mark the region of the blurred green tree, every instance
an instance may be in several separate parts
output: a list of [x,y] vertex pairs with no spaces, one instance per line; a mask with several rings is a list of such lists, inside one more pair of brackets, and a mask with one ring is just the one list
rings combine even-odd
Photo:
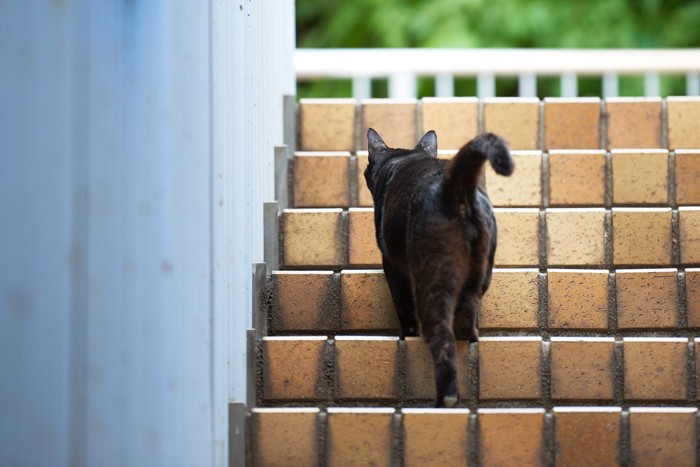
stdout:
[[[344,2],[329,2],[325,0],[297,0],[297,47],[317,48],[428,47],[628,48],[699,47],[700,43],[700,1],[696,0],[383,0],[355,0]],[[350,83],[326,81],[299,85],[299,96],[350,96]],[[644,84],[642,78],[620,77],[620,95],[640,95]],[[684,79],[680,77],[662,77],[662,95],[684,94]],[[601,95],[600,79],[579,78],[580,95]],[[558,95],[558,79],[544,78],[537,81],[540,95]],[[516,95],[518,82],[514,79],[498,79],[497,95]],[[457,79],[456,94],[463,95],[474,94],[474,80]],[[433,91],[432,80],[419,80],[419,94],[429,96]],[[380,81],[375,84],[375,93],[386,94],[386,84]]]

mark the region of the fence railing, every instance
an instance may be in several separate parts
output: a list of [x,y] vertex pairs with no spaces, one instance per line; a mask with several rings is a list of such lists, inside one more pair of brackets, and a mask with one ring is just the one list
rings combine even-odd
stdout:
[[685,75],[686,95],[700,95],[700,49],[295,49],[294,66],[298,82],[316,79],[352,79],[353,98],[372,98],[371,79],[388,79],[388,97],[399,98],[417,97],[417,77],[431,77],[435,79],[435,94],[439,97],[450,97],[454,95],[454,78],[459,77],[475,77],[477,82],[477,96],[493,98],[496,94],[496,77],[518,77],[518,94],[523,97],[535,97],[537,93],[537,76],[559,76],[561,80],[560,95],[564,97],[576,97],[578,93],[578,76],[597,76],[602,78],[602,93],[605,98],[618,96],[619,75],[642,75],[644,79],[644,96],[660,96],[660,75]]

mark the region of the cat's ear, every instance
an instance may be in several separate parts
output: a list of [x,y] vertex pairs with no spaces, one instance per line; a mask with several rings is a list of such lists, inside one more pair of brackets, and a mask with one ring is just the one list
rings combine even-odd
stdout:
[[416,146],[415,150],[421,150],[425,152],[434,157],[437,157],[437,136],[434,130],[430,130],[422,137]]
[[380,150],[388,148],[380,136],[373,128],[369,128],[367,135],[368,141],[368,150],[370,155]]

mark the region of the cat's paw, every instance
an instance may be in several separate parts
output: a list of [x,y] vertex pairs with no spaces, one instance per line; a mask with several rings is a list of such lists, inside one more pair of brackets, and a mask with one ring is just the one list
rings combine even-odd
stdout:
[[449,408],[454,407],[457,403],[459,398],[455,395],[452,396],[445,396],[443,399],[443,403],[444,407]]

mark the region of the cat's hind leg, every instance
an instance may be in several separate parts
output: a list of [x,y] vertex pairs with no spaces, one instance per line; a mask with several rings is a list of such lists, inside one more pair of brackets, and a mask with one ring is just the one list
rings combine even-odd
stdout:
[[419,336],[419,328],[416,316],[412,289],[410,281],[407,276],[389,262],[385,260],[383,263],[384,272],[392,297],[400,323],[400,338],[404,340],[406,336]]
[[430,350],[432,355],[435,369],[436,389],[437,394],[435,407],[451,407],[457,404],[459,397],[457,386],[457,373],[455,349],[455,337],[452,327],[452,315],[454,304],[454,300],[450,294],[443,291],[435,293],[421,293],[420,288],[416,293],[419,314],[421,323],[423,338]]
[[481,294],[477,292],[467,284],[461,291],[455,311],[453,325],[453,330],[458,340],[467,340],[470,342],[476,342],[479,336],[477,326],[477,321],[481,303]]

